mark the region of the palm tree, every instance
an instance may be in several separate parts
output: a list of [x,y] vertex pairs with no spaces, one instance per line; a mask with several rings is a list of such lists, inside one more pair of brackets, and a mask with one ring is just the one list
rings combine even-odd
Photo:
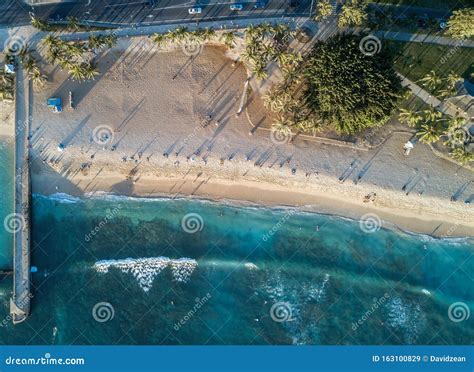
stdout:
[[293,123],[286,118],[277,118],[272,125],[272,129],[277,132],[285,136],[286,138],[286,136],[290,137],[292,135],[291,128],[291,127]]
[[59,49],[57,48],[49,48],[47,52],[46,59],[52,64],[54,64],[63,57]]
[[462,80],[461,76],[460,76],[452,71],[447,75],[447,76],[445,79],[449,87],[450,86],[455,86],[457,82]]
[[423,119],[427,122],[434,122],[432,123],[438,122],[441,120],[442,116],[443,116],[441,112],[435,109],[434,107],[430,106],[430,108],[426,110],[423,110]]
[[51,34],[48,34],[42,41],[43,44],[50,48],[56,46],[60,43],[60,39],[57,37]]
[[68,20],[68,24],[67,26],[70,30],[75,31],[79,30],[80,26],[78,19],[75,17],[69,17]]
[[235,45],[236,31],[227,31],[223,33],[222,32],[221,39],[224,43],[229,49],[233,49]]
[[331,4],[330,4],[328,0],[323,0],[318,2],[317,7],[317,12],[314,18],[317,22],[321,22],[323,20],[327,18],[332,14],[333,10],[333,8]]
[[273,37],[278,38],[283,38],[283,37],[288,35],[289,37],[291,34],[291,30],[289,26],[285,24],[280,24],[282,23],[275,25],[272,27],[268,28],[269,31],[273,33]]
[[257,36],[260,37],[264,37],[269,33],[273,33],[275,32],[275,28],[269,23],[268,22],[264,22],[264,23],[259,24],[256,29],[257,29]]
[[207,41],[211,39],[215,36],[216,32],[215,31],[212,27],[208,28],[205,28],[202,33],[203,39],[205,41]]
[[44,22],[33,16],[31,16],[31,18],[30,22],[33,27],[41,31],[48,31],[50,27],[49,27],[48,23]]
[[165,34],[158,33],[154,33],[151,37],[152,41],[159,47],[163,46],[166,43],[167,37]]
[[417,125],[422,119],[423,118],[419,111],[413,111],[406,109],[402,108],[400,109],[399,118],[400,122],[405,123],[410,127],[416,127]]
[[451,128],[458,129],[462,127],[466,123],[466,119],[462,117],[456,116],[457,117],[453,117],[448,120],[448,127]]
[[257,67],[255,67],[252,72],[258,80],[263,80],[267,78],[268,76],[268,75],[267,71],[263,68],[259,66]]
[[257,38],[258,32],[257,26],[251,25],[245,29],[245,41],[248,43],[252,41]]
[[420,82],[427,87],[432,90],[436,90],[436,89],[442,82],[442,78],[439,76],[437,74],[434,70],[432,70],[428,73],[421,79],[418,81]]
[[367,20],[368,16],[365,8],[365,4],[356,0],[349,0],[343,5],[339,16],[338,23],[338,27],[341,28],[349,26],[360,26]]
[[448,140],[444,144],[453,148],[460,146],[464,146],[465,143],[468,139],[469,135],[467,131],[463,127],[466,121],[463,117],[454,117],[449,119],[447,123],[448,127],[445,131],[444,134],[448,136]]
[[99,75],[99,72],[97,68],[92,62],[87,62],[89,63],[82,63],[81,66],[84,72],[84,75],[85,79],[89,80],[93,80],[95,77],[95,76]]
[[33,58],[26,58],[22,63],[22,67],[28,72],[32,71],[36,68],[37,68],[36,64]]
[[301,120],[296,123],[296,128],[300,131],[304,133],[316,134],[321,129],[322,121],[318,119],[314,118],[305,117],[305,118]]
[[450,97],[455,95],[457,90],[456,87],[456,83],[462,79],[459,75],[451,71],[444,80],[446,83],[446,88],[440,91],[440,96],[444,98]]
[[88,41],[88,45],[91,50],[98,50],[105,46],[105,41],[103,36],[101,35],[95,35],[93,34],[89,36]]
[[106,45],[109,49],[114,47],[116,44],[118,40],[118,39],[117,35],[113,34],[108,34],[104,36],[104,41]]
[[34,87],[39,88],[43,87],[46,83],[47,81],[47,77],[41,73],[41,72],[38,67],[37,69],[32,70],[29,74],[29,78],[32,82]]
[[184,40],[188,37],[189,37],[189,33],[188,28],[183,26],[179,26],[173,31],[169,31],[169,33],[171,33],[173,42],[174,41],[176,41],[180,42]]
[[65,58],[61,57],[58,59],[58,63],[60,67],[64,70],[70,70],[74,68],[77,64],[77,63],[72,60],[68,58]]
[[74,42],[72,43],[68,43],[64,44],[64,50],[66,54],[67,54],[69,58],[76,58],[81,57],[86,50],[85,44],[84,44],[80,42]]
[[443,132],[441,126],[437,123],[433,123],[432,125],[428,124],[423,124],[416,134],[419,138],[421,142],[426,143],[432,143],[437,142],[440,138]]
[[470,162],[474,161],[474,154],[469,152],[463,147],[457,147],[451,151],[451,156],[462,165],[464,165]]
[[69,72],[69,74],[72,79],[72,80],[81,81],[85,80],[85,73],[83,67],[79,64],[74,64],[70,67]]

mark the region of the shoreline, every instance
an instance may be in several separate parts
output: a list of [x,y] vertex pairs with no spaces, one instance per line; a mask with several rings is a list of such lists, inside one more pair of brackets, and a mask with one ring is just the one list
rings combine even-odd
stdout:
[[[350,201],[334,193],[309,191],[267,183],[245,180],[234,181],[214,178],[205,181],[196,181],[196,174],[189,174],[184,178],[141,175],[138,182],[124,180],[118,173],[105,171],[100,177],[81,177],[76,186],[68,180],[56,173],[50,172],[32,176],[33,193],[48,196],[56,194],[65,194],[75,197],[84,198],[102,195],[112,195],[118,197],[148,199],[155,198],[196,200],[230,204],[236,206],[247,206],[263,208],[295,208],[299,211],[346,218],[357,221],[367,214],[375,214],[380,218],[382,227],[410,234],[421,234],[438,238],[465,238],[474,237],[474,223],[447,218],[433,212],[424,211],[419,213],[385,206],[381,203],[364,203],[354,198]],[[84,181],[90,182],[94,181],[94,191],[88,191],[78,186]],[[47,186],[55,185],[54,190]]]
[[[92,194],[84,194],[79,196],[75,196],[64,193],[58,193],[46,195],[38,193],[33,193],[33,197],[53,199],[59,203],[72,204],[91,199],[100,200],[136,201],[140,202],[146,200],[153,202],[177,200],[175,201],[191,201],[196,202],[221,204],[235,208],[263,208],[276,211],[293,210],[297,210],[297,213],[302,214],[315,215],[344,220],[348,220],[354,223],[358,223],[360,219],[333,213],[318,211],[300,206],[284,205],[277,204],[273,205],[263,204],[244,200],[228,199],[214,199],[202,197],[192,197],[184,195],[177,195],[172,197],[168,194],[157,194],[153,196],[132,196],[122,195],[104,192],[99,192]],[[452,234],[436,235],[404,229],[397,225],[389,221],[383,220],[381,228],[410,236],[414,236],[425,237],[430,239],[447,240],[469,240],[474,239],[474,236],[465,236]],[[451,227],[456,225],[450,225]]]

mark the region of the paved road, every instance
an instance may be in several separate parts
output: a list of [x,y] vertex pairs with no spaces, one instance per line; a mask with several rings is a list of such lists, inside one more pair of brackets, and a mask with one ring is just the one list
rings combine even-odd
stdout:
[[[238,2],[244,3],[244,9],[240,11],[231,11],[229,5],[237,1],[229,0],[136,0],[80,0],[69,3],[45,5],[30,7],[21,0],[5,0],[0,2],[0,26],[9,26],[27,24],[29,20],[29,12],[33,12],[38,18],[57,20],[65,19],[70,16],[74,16],[80,19],[112,23],[133,24],[147,23],[152,24],[170,22],[189,22],[202,20],[235,19],[246,17],[273,17],[281,15],[308,15],[313,0],[299,0],[296,7],[290,6],[291,0],[268,0],[264,9],[254,9],[255,0],[242,0]],[[198,2],[202,8],[202,14],[192,16],[188,13],[188,9],[196,5]]]

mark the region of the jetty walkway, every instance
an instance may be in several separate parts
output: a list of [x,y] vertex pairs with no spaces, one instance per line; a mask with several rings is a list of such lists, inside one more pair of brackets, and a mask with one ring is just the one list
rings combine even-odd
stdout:
[[14,324],[19,323],[25,320],[29,316],[31,296],[30,289],[30,181],[28,154],[29,116],[29,81],[22,70],[20,62],[18,61],[16,75],[15,112],[15,129],[14,174],[15,178],[14,187],[14,209],[15,227],[13,230],[14,237],[13,272],[13,295],[10,301],[10,311],[12,318]]

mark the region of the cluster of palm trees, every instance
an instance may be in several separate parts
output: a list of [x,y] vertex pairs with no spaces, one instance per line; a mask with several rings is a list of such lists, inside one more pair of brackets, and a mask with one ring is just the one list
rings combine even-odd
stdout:
[[[288,44],[294,37],[296,33],[287,26],[282,24],[272,25],[268,23],[263,23],[256,26],[249,26],[245,31],[245,49],[241,56],[244,61],[248,63],[253,74],[260,79],[265,79],[268,75],[266,69],[269,61],[277,61],[282,68],[289,69],[300,62],[301,58],[300,54],[288,52]],[[234,48],[236,44],[237,31],[233,30],[224,31],[217,34],[213,28],[199,28],[191,31],[187,27],[181,26],[164,33],[155,33],[150,37],[158,47],[166,47],[170,45],[200,45],[214,40],[222,43],[230,49]]]
[[90,35],[87,42],[78,41],[70,42],[65,41],[55,36],[50,34],[43,40],[43,44],[48,48],[47,53],[47,59],[52,64],[58,64],[63,70],[67,70],[73,80],[84,81],[94,79],[99,73],[92,59],[87,56],[91,53],[95,55],[103,47],[112,48],[117,41],[117,36],[112,34],[102,35]]
[[452,96],[456,94],[456,83],[462,80],[460,76],[452,71],[444,78],[433,70],[432,70],[418,81],[431,92],[438,97],[444,99]]
[[[461,117],[445,118],[441,112],[432,107],[422,111],[415,111],[401,108],[399,117],[400,121],[405,123],[409,126],[417,129],[417,135],[423,143],[433,143],[437,142],[443,138],[448,138],[443,144],[451,148],[451,156],[461,164],[465,164],[474,160],[474,155],[470,153],[466,150],[467,130],[464,128],[465,124],[465,119]],[[451,71],[445,78],[432,70],[418,81],[435,95],[442,99],[453,96],[457,93],[456,83],[462,80],[460,76]]]
[[[175,29],[169,31],[165,33],[155,33],[150,37],[158,47],[164,47],[170,45],[178,44],[183,45],[187,44],[200,45],[210,41],[216,37],[216,31],[212,28],[199,28],[195,30],[190,30],[186,27],[180,26]],[[233,31],[228,31],[225,36],[226,44],[234,46],[235,32]]]
[[440,141],[443,137],[447,138],[443,144],[452,148],[451,153],[453,158],[463,164],[467,163],[474,160],[474,155],[468,152],[465,147],[468,138],[467,131],[464,127],[466,122],[465,118],[459,117],[446,118],[440,111],[433,107],[420,111],[415,111],[407,109],[400,109],[399,118],[401,122],[405,123],[409,126],[417,129],[416,133],[422,143],[434,143]]
[[263,23],[256,26],[251,25],[245,31],[245,49],[241,56],[244,61],[248,64],[253,74],[259,79],[264,79],[268,77],[266,68],[271,61],[277,61],[281,67],[287,68],[298,63],[301,59],[300,55],[291,52],[288,48],[290,42],[296,36],[296,32],[291,30],[289,26],[282,24],[272,25],[268,23]]
[[38,65],[37,60],[33,57],[32,53],[26,45],[21,51],[19,55],[21,63],[23,68],[27,73],[29,80],[32,81],[34,87],[39,88],[43,87],[47,83],[47,78],[41,71]]
[[84,28],[76,17],[69,17],[67,24],[61,24],[55,23],[51,24],[45,21],[39,19],[32,15],[30,15],[30,24],[35,28],[41,31],[46,32],[56,31],[66,29],[73,32],[79,31],[82,28]]
[[[367,4],[365,0],[347,0],[342,6],[342,7],[337,20],[337,24],[339,28],[361,26],[368,21]],[[314,18],[315,21],[320,22],[328,18],[333,12],[333,7],[328,0],[322,0],[317,3],[316,12]]]
[[300,69],[295,66],[286,76],[286,80],[272,89],[271,91],[263,96],[263,102],[265,107],[276,115],[276,119],[272,125],[273,129],[285,136],[291,135],[292,131],[299,133],[303,133],[316,134],[323,126],[323,122],[315,113],[311,106],[303,103],[305,94],[304,81]]

